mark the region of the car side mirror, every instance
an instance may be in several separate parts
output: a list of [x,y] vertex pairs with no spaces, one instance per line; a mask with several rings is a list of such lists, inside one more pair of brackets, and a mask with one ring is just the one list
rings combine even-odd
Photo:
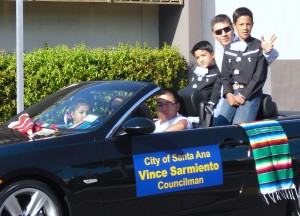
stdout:
[[149,134],[155,131],[155,125],[150,119],[141,117],[136,117],[131,119],[130,119],[123,124],[122,127],[124,131],[128,134]]

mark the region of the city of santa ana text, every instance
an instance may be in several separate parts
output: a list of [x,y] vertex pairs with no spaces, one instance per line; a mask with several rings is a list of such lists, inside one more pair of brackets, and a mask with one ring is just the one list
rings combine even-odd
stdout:
[[199,147],[173,150],[134,155],[134,165],[136,180],[137,196],[146,196],[156,194],[166,193],[203,187],[206,187],[223,184],[223,177],[222,164],[219,147],[218,145],[208,145]]

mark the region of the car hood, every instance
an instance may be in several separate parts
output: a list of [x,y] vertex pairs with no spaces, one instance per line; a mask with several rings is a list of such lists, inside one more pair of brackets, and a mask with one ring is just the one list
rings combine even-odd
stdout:
[[[5,129],[0,129],[0,146],[8,145],[11,144],[15,144],[23,142],[30,141],[30,139],[17,130],[12,129],[8,128],[3,128]],[[72,132],[62,131],[61,131],[49,136],[37,136],[33,139],[35,140],[39,140],[38,139],[55,137],[68,134]]]
[[25,136],[20,132],[16,130],[7,128],[5,129],[1,129],[0,132],[0,146],[5,145],[16,143],[27,141],[29,140],[29,138]]

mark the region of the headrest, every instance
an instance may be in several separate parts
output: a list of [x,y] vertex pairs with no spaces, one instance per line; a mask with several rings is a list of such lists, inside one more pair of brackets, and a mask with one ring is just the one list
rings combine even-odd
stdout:
[[263,94],[263,96],[260,107],[258,114],[258,118],[261,119],[268,118],[272,118],[277,117],[278,113],[277,108],[277,106],[275,102],[274,103],[271,96],[267,94]]
[[203,102],[203,97],[200,91],[201,90],[199,90],[195,88],[191,88],[187,87],[187,88],[180,89],[178,92],[179,97],[180,95],[181,101],[180,100],[181,105],[180,108],[179,113],[185,116],[199,116],[199,105],[202,100]]
[[140,104],[133,114],[134,117],[144,117],[152,120],[151,112],[149,108],[145,102],[144,102]]

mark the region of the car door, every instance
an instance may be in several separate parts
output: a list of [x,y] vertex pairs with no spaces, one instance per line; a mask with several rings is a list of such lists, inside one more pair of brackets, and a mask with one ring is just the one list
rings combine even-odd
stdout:
[[[104,169],[107,171],[103,177],[104,189],[104,207],[105,215],[115,215],[119,214],[126,215],[189,215],[202,213],[209,214],[217,214],[218,212],[234,210],[244,182],[247,170],[249,150],[248,140],[242,128],[235,126],[229,126],[227,127],[215,127],[203,129],[199,129],[135,136],[126,135],[118,137],[114,137],[106,140],[104,152]],[[214,179],[208,179],[208,184],[191,189],[187,187],[183,187],[176,191],[158,193],[151,189],[151,185],[146,183],[139,188],[140,183],[136,184],[137,177],[136,170],[138,165],[134,158],[140,155],[148,155],[148,164],[155,163],[155,158],[157,154],[175,151],[193,151],[198,148],[210,151],[211,148],[217,148],[220,154],[221,161],[220,166],[221,175],[222,181],[217,181],[217,185],[210,184]],[[192,166],[199,163],[194,159],[185,161]],[[157,177],[162,177],[162,171]],[[151,163],[151,154],[153,160]]]

